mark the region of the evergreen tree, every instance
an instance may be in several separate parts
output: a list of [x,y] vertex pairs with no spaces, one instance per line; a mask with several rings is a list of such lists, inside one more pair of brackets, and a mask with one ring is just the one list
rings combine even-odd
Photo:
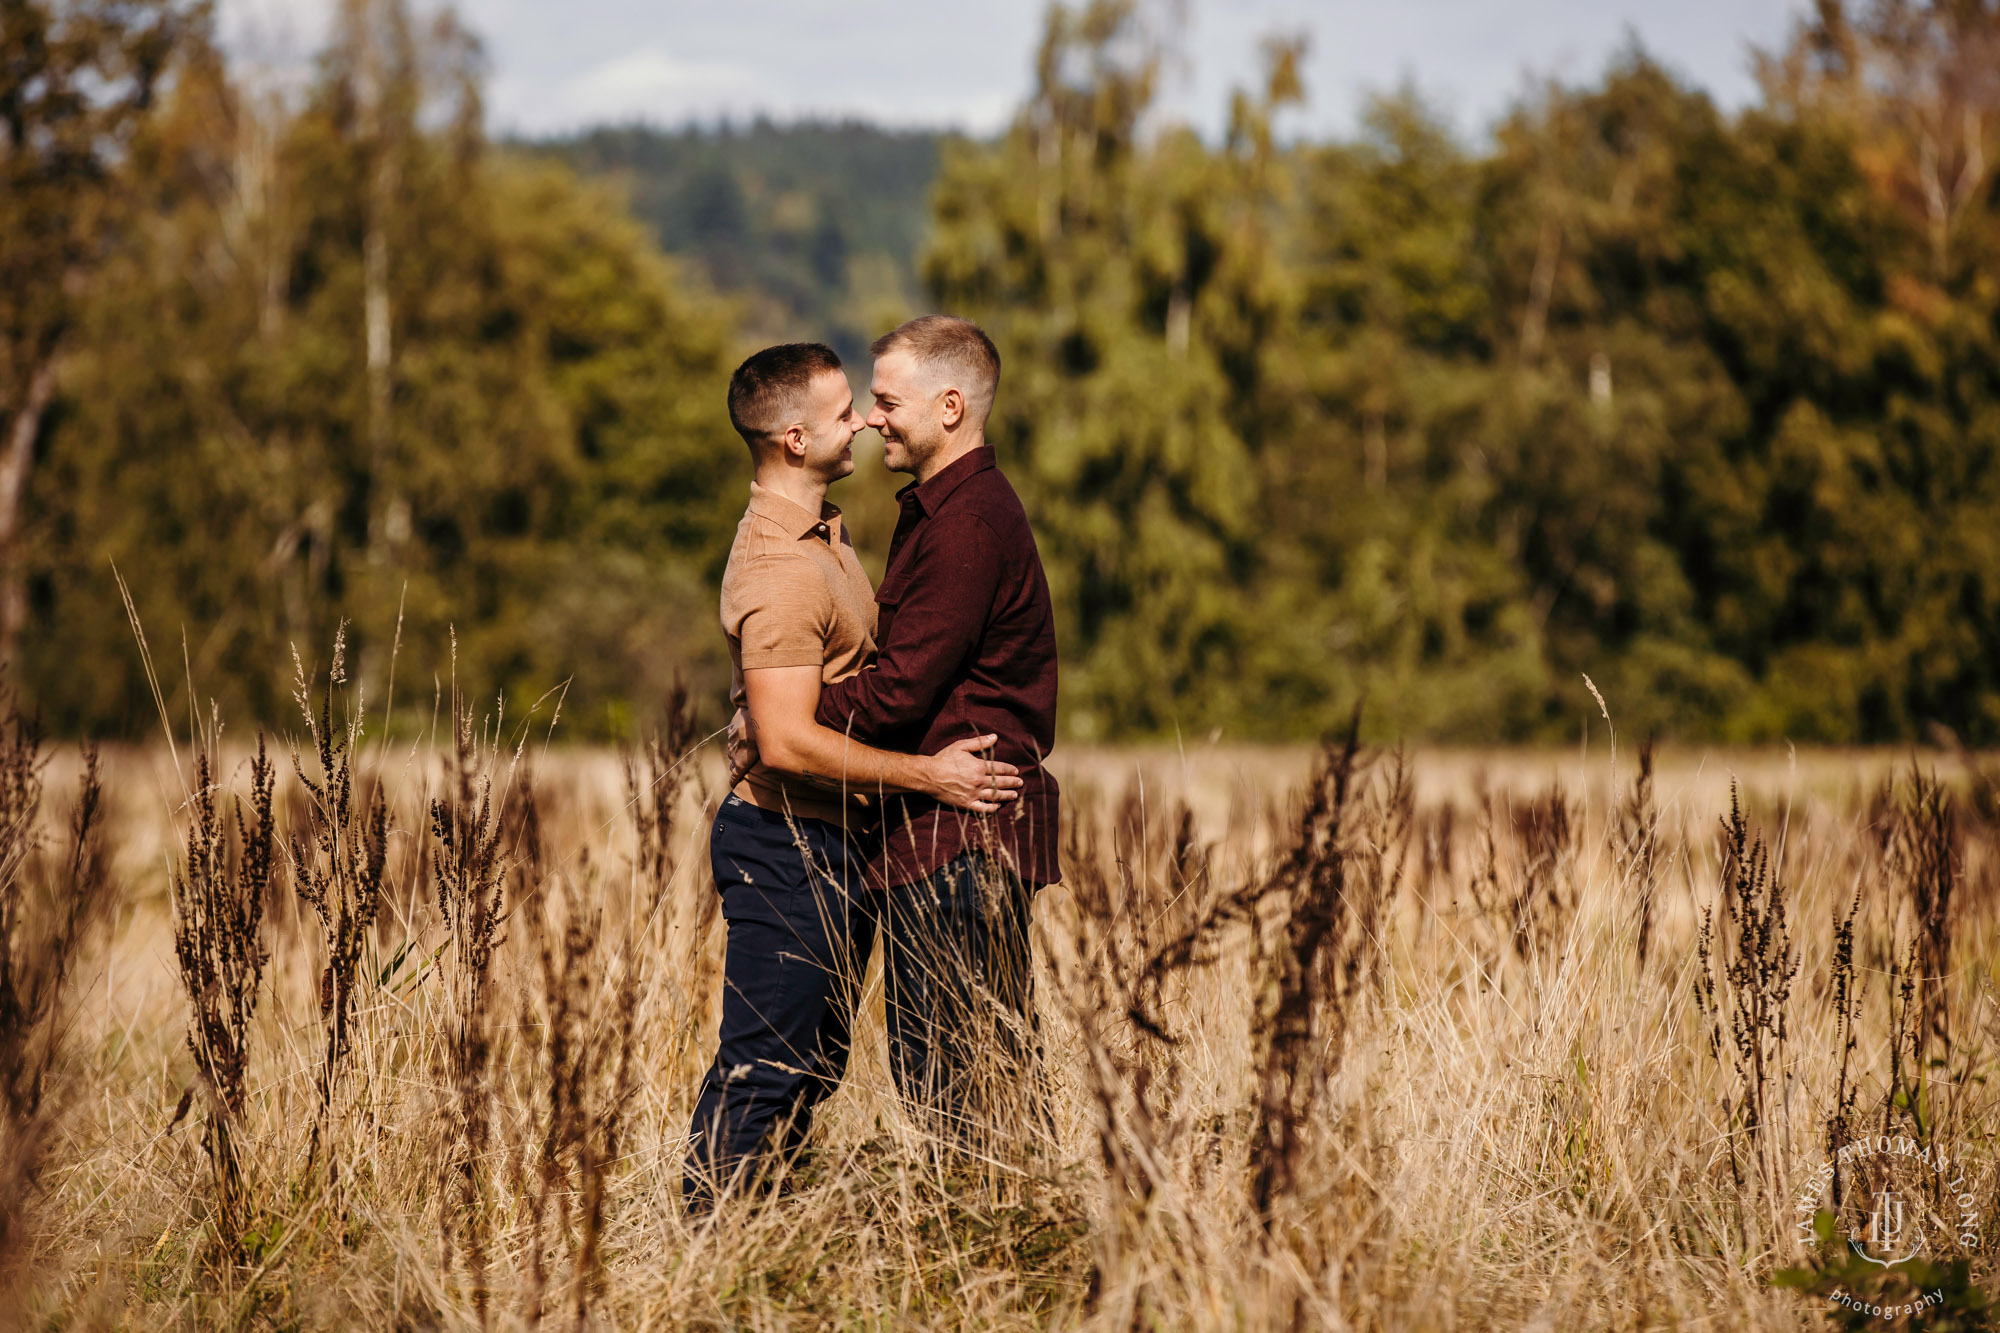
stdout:
[[1080,736],[1159,731],[1239,716],[1258,688],[1238,675],[1252,618],[1243,604],[1260,570],[1255,445],[1229,411],[1240,390],[1225,360],[1234,349],[1246,358],[1239,372],[1252,375],[1275,294],[1264,230],[1265,198],[1248,191],[1239,162],[1210,153],[1191,132],[1174,128],[1151,140],[1142,134],[1160,63],[1131,5],[1105,1],[1075,13],[1058,5],[1037,58],[1037,93],[998,146],[951,151],[935,194],[935,239],[923,265],[938,304],[982,323],[1000,346],[1006,370],[991,433],[1028,498],[1061,616],[1067,723]]
[[[337,620],[351,620],[370,694],[383,698],[400,619],[406,673],[398,694],[425,715],[456,626],[458,686],[479,698],[504,688],[517,707],[569,682],[568,715],[584,735],[616,730],[683,664],[718,672],[704,579],[730,528],[742,464],[720,409],[729,353],[727,324],[681,290],[648,239],[603,190],[582,187],[558,165],[488,150],[479,131],[476,47],[447,20],[419,33],[394,4],[353,0],[303,105],[294,111],[244,95],[209,50],[190,58],[142,151],[145,222],[82,317],[89,331],[66,379],[51,459],[31,493],[34,613],[29,674],[40,702],[65,726],[143,728],[151,715],[109,571],[115,560],[156,638],[184,625],[195,689],[253,717],[284,716],[291,647],[322,653]],[[101,664],[89,674],[61,669],[79,659]]]

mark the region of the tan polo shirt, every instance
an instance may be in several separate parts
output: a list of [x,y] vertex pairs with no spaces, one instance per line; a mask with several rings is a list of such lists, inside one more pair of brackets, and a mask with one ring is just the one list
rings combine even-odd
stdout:
[[[739,710],[748,704],[742,676],[746,669],[817,665],[826,684],[856,673],[875,659],[876,607],[872,585],[857,558],[836,506],[826,503],[818,516],[752,481],[750,504],[738,527],[721,584],[720,613],[733,665],[731,700]],[[844,802],[840,790],[755,764],[735,787],[735,795],[760,807],[839,823],[852,822],[859,807]]]

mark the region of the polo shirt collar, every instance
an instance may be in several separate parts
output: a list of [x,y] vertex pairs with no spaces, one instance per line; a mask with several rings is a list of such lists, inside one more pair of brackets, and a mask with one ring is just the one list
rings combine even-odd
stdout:
[[775,524],[790,535],[802,540],[809,537],[817,537],[831,544],[839,541],[841,510],[830,502],[823,502],[818,516],[781,494],[753,480],[750,486],[749,512]]
[[926,514],[932,514],[960,486],[975,475],[998,465],[993,446],[982,444],[924,482],[911,484],[898,493],[898,497],[911,496]]

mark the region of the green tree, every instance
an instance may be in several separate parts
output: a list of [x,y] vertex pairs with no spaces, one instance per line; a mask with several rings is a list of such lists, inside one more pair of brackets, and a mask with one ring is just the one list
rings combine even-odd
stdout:
[[134,137],[143,130],[158,82],[200,10],[169,0],[93,0],[56,6],[41,0],[0,0],[0,670],[12,665],[25,613],[23,510],[39,444],[78,311],[124,221],[124,161]]
[[1453,356],[1477,358],[1485,296],[1466,258],[1476,199],[1467,159],[1406,102],[1380,108],[1372,141],[1352,150],[1281,149],[1271,120],[1300,96],[1296,45],[1273,44],[1265,90],[1235,98],[1227,143],[1214,150],[1189,131],[1147,124],[1158,60],[1131,5],[1099,3],[1081,11],[1054,9],[1038,62],[1038,93],[1000,144],[948,155],[925,272],[939,304],[982,321],[995,336],[1009,369],[992,431],[1029,499],[1058,599],[1068,727],[1084,736],[1224,727],[1257,735],[1299,735],[1332,726],[1365,690],[1380,731],[1515,733],[1540,696],[1538,641],[1519,609],[1515,577],[1462,519],[1490,485],[1431,434],[1476,410],[1480,379],[1459,375]]
[[[1292,415],[1265,483],[1276,530],[1292,534],[1305,559],[1298,578],[1326,591],[1323,639],[1288,651],[1296,670],[1338,672],[1369,693],[1371,712],[1385,732],[1489,739],[1532,732],[1546,691],[1540,621],[1533,616],[1518,564],[1488,521],[1502,482],[1486,422],[1500,380],[1494,368],[1494,294],[1478,247],[1481,225],[1478,165],[1415,96],[1406,92],[1371,104],[1356,143],[1300,147],[1292,162],[1297,202],[1287,223],[1298,300],[1297,323],[1278,340],[1297,349]],[[1315,623],[1300,614],[1272,618],[1275,625]]]
[[[1230,418],[1230,403],[1243,389],[1231,371],[1253,376],[1276,287],[1258,246],[1267,200],[1246,186],[1240,162],[1211,153],[1190,131],[1170,129],[1148,142],[1141,127],[1153,97],[1159,59],[1130,4],[1100,2],[1076,13],[1057,5],[1037,60],[1038,91],[999,145],[951,150],[935,194],[935,239],[923,266],[936,301],[983,323],[1002,350],[1006,382],[990,430],[1030,503],[1061,615],[1067,725],[1083,737],[1234,720],[1258,687],[1236,675],[1249,622],[1242,600],[1259,566],[1254,445]],[[1225,364],[1232,351],[1247,353],[1244,365]]]
[[400,619],[405,671],[398,696],[428,717],[434,674],[445,671],[454,626],[458,687],[477,698],[505,689],[515,708],[569,683],[567,715],[585,734],[618,731],[681,664],[718,672],[706,582],[731,525],[740,460],[719,408],[730,346],[727,323],[683,292],[645,234],[610,197],[549,162],[489,150],[479,131],[477,46],[447,20],[419,32],[396,5],[360,0],[346,6],[306,101],[295,112],[245,95],[210,51],[191,61],[143,149],[145,222],[83,318],[89,333],[65,381],[50,465],[33,490],[31,679],[38,697],[65,726],[138,728],[151,714],[107,569],[115,559],[155,635],[185,625],[194,686],[244,716],[284,716],[291,648],[322,653],[337,619],[350,619],[370,695],[382,699]]
[[[2000,223],[1994,165],[1983,148],[2000,136],[2000,7],[1986,0],[1846,5],[1824,0],[1784,54],[1764,63],[1767,106],[1739,128],[1739,176],[1781,167],[1794,235],[1771,237],[1769,220],[1741,238],[1717,231],[1742,217],[1694,218],[1710,251],[1740,267],[1806,258],[1762,312],[1744,302],[1716,300],[1717,339],[1739,366],[1768,445],[1712,466],[1722,485],[1767,483],[1761,561],[1723,565],[1717,609],[1745,652],[1768,658],[1760,730],[1879,739],[1915,735],[1940,722],[1986,744],[2000,737],[2000,592],[1993,577],[2000,545]],[[1770,341],[1776,311],[1792,325],[1781,344]]]

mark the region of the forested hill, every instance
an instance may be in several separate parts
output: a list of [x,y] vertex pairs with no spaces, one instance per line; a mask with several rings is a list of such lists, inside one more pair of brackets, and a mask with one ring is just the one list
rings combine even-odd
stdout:
[[665,251],[680,258],[718,291],[743,301],[746,335],[769,341],[803,338],[826,339],[851,361],[859,360],[869,340],[920,305],[916,263],[928,227],[928,191],[938,172],[940,135],[934,132],[892,130],[857,122],[777,124],[761,120],[751,125],[660,129],[637,126],[603,128],[523,147],[555,155],[586,176],[610,177],[625,190],[633,214],[653,231]]

